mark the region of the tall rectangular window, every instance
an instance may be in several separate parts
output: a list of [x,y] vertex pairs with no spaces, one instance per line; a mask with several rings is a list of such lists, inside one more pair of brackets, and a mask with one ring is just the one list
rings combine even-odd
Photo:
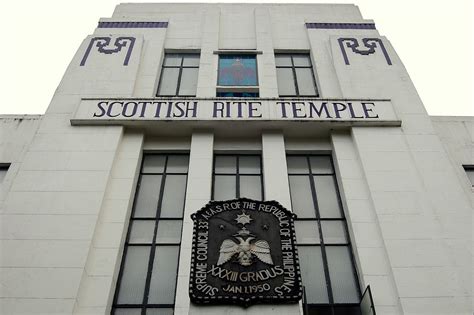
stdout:
[[286,96],[311,96],[315,97],[318,96],[311,60],[309,54],[275,54],[275,57],[279,95],[283,97]]
[[189,53],[185,54],[169,53],[165,54],[157,96],[195,96],[196,94],[198,75],[200,58],[200,54],[193,54]]
[[361,295],[349,239],[347,225],[342,207],[332,160],[329,155],[288,155],[287,160],[292,208],[296,215],[295,228],[303,281],[305,288],[308,314],[357,314]]
[[188,155],[168,154],[145,154],[143,161],[129,226],[113,304],[113,314],[173,314],[175,297],[185,197],[189,159]]
[[244,197],[257,200],[263,200],[263,182],[261,159],[260,155],[225,155],[217,154],[214,156],[213,177],[213,181],[212,200],[224,200]]

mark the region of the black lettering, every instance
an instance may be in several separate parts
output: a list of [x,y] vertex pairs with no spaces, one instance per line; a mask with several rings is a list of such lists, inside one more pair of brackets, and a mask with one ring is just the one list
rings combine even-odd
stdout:
[[[123,106],[122,115],[127,118],[132,117],[136,114],[138,105],[136,102],[131,102],[133,101],[129,102],[128,102]],[[134,105],[133,106],[133,108],[131,114],[127,114],[127,111],[130,104]]]
[[223,117],[224,113],[223,114],[224,106],[224,102],[214,101],[213,106],[213,117],[216,118],[218,117],[218,112],[220,116],[219,117]]
[[178,110],[179,114],[179,115],[174,112],[173,113],[173,117],[175,118],[179,118],[184,116],[185,115],[185,111],[183,107],[187,104],[184,102],[176,102],[175,104],[175,108]]
[[304,102],[291,102],[293,113],[293,117],[296,118],[306,118],[307,116],[304,112],[304,115],[303,116],[299,116],[298,112],[303,111],[303,108],[297,107],[299,105],[303,105],[304,107]]
[[[262,102],[248,102],[249,114],[249,118],[258,118],[262,117],[262,114],[255,115],[254,112],[259,110],[262,104],[260,103]],[[259,105],[259,107],[258,108],[254,108],[253,105]]]
[[361,103],[365,114],[366,119],[367,118],[379,118],[378,114],[377,114],[374,116],[370,116],[370,114],[368,114],[374,110],[371,108],[367,108],[367,105],[373,105],[371,106],[375,107],[375,104],[371,102],[363,102]]
[[168,102],[168,106],[166,118],[170,118],[171,117],[172,107],[173,109],[173,104],[170,100],[170,102]]
[[145,102],[138,102],[140,103],[137,103],[142,105],[141,110],[140,116],[139,117],[143,118],[145,116],[146,108],[148,104],[151,104],[151,102],[143,101]]
[[152,103],[157,105],[155,114],[156,115],[154,116],[159,118],[160,116],[162,105],[163,104],[167,103],[163,101],[158,101],[160,102],[154,102]]
[[351,118],[365,118],[362,116],[356,116],[354,111],[352,103],[348,102],[348,104],[347,102],[351,116]]
[[334,110],[336,117],[337,118],[341,118],[340,113],[341,112],[347,109],[347,105],[343,104],[345,103],[340,103],[336,102],[334,103],[333,104]]
[[111,110],[112,112],[112,109],[115,104],[119,104],[119,105],[123,106],[123,102],[119,102],[118,101],[110,103],[109,107],[107,111],[107,116],[110,117],[115,117],[120,116],[120,113],[116,114],[117,115],[112,115]]
[[327,106],[327,102],[322,102],[318,110],[317,104],[316,106],[313,102],[309,102],[310,108],[310,118],[313,118],[313,112],[315,112],[319,118],[320,117],[324,109],[324,111],[326,114],[326,118],[332,118],[328,110]]
[[286,109],[285,105],[290,104],[290,102],[287,102],[277,101],[276,104],[280,104],[281,106],[282,118],[288,118],[287,116]]
[[192,117],[195,118],[197,114],[197,106],[198,102],[196,101],[194,101],[192,106],[189,105],[189,103],[188,101],[186,112],[186,117],[189,117],[189,112],[192,112]]
[[105,109],[102,105],[108,105],[108,102],[104,101],[97,103],[97,107],[100,109],[101,113],[99,114],[95,113],[94,112],[93,117],[102,117],[106,114],[106,110]]

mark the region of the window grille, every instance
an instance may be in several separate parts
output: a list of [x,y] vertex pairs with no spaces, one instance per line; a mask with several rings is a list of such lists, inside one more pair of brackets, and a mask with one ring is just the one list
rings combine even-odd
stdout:
[[160,79],[159,87],[157,92],[157,96],[196,96],[197,83],[200,58],[200,54],[176,54],[165,54]]
[[347,228],[347,224],[344,216],[332,160],[329,155],[287,155],[287,161],[292,207],[297,216],[295,223],[295,228],[302,274],[303,284],[305,288],[307,314],[344,314],[357,314],[361,295]]
[[189,155],[167,154],[146,154],[144,157],[127,235],[113,303],[112,314],[173,314],[177,277],[186,187],[189,159]]
[[308,96],[317,97],[318,93],[310,57],[309,54],[275,54],[275,58],[279,95],[283,97],[288,96]]

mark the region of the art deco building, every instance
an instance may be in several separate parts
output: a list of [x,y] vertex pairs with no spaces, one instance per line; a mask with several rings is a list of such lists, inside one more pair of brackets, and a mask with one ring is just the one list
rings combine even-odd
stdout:
[[[473,117],[429,117],[407,72],[389,40],[378,32],[373,20],[364,19],[355,5],[319,4],[119,4],[110,18],[101,18],[96,29],[81,42],[44,115],[0,116],[0,241],[0,314],[376,314],[472,314],[472,206],[474,174]],[[428,51],[434,47],[416,47]]]

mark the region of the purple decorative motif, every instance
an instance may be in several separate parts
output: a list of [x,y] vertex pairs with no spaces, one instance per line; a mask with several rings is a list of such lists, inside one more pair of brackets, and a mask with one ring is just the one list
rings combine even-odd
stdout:
[[128,66],[128,64],[134,45],[135,41],[135,37],[119,37],[115,39],[114,46],[116,48],[105,48],[110,45],[111,37],[95,37],[91,39],[91,40],[81,61],[80,66],[84,66],[89,55],[91,50],[95,42],[98,49],[99,53],[109,54],[113,54],[121,51],[122,47],[126,47],[128,42],[128,48],[126,56],[123,63],[124,66]]
[[124,22],[99,22],[98,24],[98,28],[167,28],[168,26],[168,22],[133,22],[128,21]]
[[344,42],[346,45],[346,47],[350,48],[354,53],[362,55],[369,55],[374,53],[378,42],[378,44],[383,53],[388,65],[392,65],[391,60],[381,39],[377,38],[362,38],[362,42],[366,49],[367,50],[360,50],[359,47],[360,46],[358,40],[354,38],[339,38],[338,41],[344,60],[346,65],[350,65],[346,50],[344,46]]
[[375,30],[376,28],[374,23],[306,23],[306,28],[311,29],[373,29]]

